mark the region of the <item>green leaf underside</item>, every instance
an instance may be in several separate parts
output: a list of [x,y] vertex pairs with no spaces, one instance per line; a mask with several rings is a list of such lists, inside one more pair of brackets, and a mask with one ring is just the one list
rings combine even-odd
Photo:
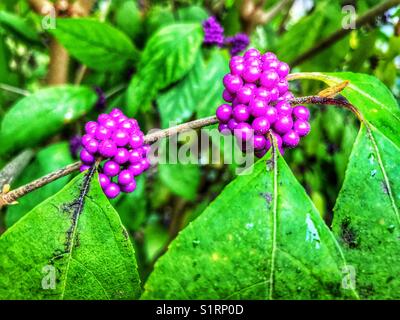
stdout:
[[139,64],[138,71],[132,79],[127,92],[127,103],[131,114],[136,113],[140,107],[145,106],[154,98],[158,91],[179,80],[187,74],[194,65],[202,40],[202,30],[200,24],[176,23],[159,29],[149,40],[146,45]]
[[293,176],[283,159],[278,157],[275,167],[271,161],[260,160],[255,166],[253,172],[236,178],[200,216],[180,233],[167,252],[157,263],[154,270],[146,284],[142,299],[325,299],[343,297],[354,297],[354,291],[341,289],[341,269],[345,264],[339,249],[338,245],[303,189]]
[[119,70],[123,69],[128,61],[138,59],[138,52],[128,37],[122,32],[109,24],[93,20],[80,18],[81,19],[57,19],[57,28],[49,30],[66,49],[73,56],[78,60],[89,67],[100,71],[115,70]]
[[58,132],[67,124],[72,122],[85,114],[92,109],[97,98],[93,90],[85,87],[77,87],[67,85],[43,89],[20,100],[15,104],[11,108],[5,115],[1,124],[0,135],[1,146],[0,155],[9,151],[35,145],[44,139]]
[[350,80],[350,84],[342,93],[360,112],[365,120],[361,127],[350,157],[343,185],[334,208],[333,231],[344,247],[344,252],[349,264],[355,268],[356,274],[356,285],[361,298],[378,299],[389,299],[398,298],[400,294],[399,287],[400,281],[396,275],[400,273],[400,173],[399,169],[400,149],[400,108],[389,90],[378,80],[374,77],[362,74],[346,73],[306,73],[300,77],[305,78],[320,80],[332,85],[339,83],[345,80]]
[[[0,299],[136,299],[140,293],[140,287],[134,251],[127,234],[120,221],[118,214],[112,207],[102,191],[95,175],[89,185],[87,175],[81,174],[70,182],[63,190],[39,205],[3,234],[0,240]],[[54,266],[56,273],[56,289],[42,289],[45,274],[42,270]],[[88,192],[84,199],[83,208],[79,215],[77,210],[82,203],[80,199],[82,190],[88,188]]]

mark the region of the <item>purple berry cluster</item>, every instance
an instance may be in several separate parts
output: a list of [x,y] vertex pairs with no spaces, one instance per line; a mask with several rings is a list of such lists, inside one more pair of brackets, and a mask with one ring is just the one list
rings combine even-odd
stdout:
[[254,148],[256,156],[261,157],[271,148],[271,140],[267,137],[270,133],[275,136],[280,152],[284,154],[284,148],[293,148],[297,146],[301,137],[305,136],[310,132],[309,111],[305,106],[297,106],[293,108],[289,102],[294,96],[289,90],[288,82],[286,78],[290,70],[287,64],[278,60],[275,54],[268,52],[262,55],[257,49],[251,48],[245,52],[243,56],[233,56],[229,62],[230,72],[222,79],[225,89],[222,96],[227,103],[217,107],[216,114],[219,121],[219,131],[225,134],[233,133],[244,151],[250,147]]
[[104,192],[108,198],[114,198],[118,196],[121,191],[127,193],[133,192],[136,188],[135,176],[139,175],[150,167],[150,163],[147,157],[150,147],[144,144],[144,135],[135,119],[131,119],[124,115],[122,111],[118,109],[114,109],[108,114],[103,113],[99,115],[97,121],[89,121],[85,126],[85,135],[82,136],[81,141],[83,148],[80,153],[80,158],[83,163],[80,169],[81,172],[87,170],[95,163],[96,159],[102,158],[103,162],[99,169],[99,182]]
[[202,24],[205,35],[204,40],[204,44],[211,45],[216,45],[220,47],[224,46],[224,30],[223,28],[216,19],[216,18],[212,16],[205,20],[204,20]]
[[225,38],[225,45],[230,46],[230,53],[233,57],[246,49],[250,42],[249,37],[244,33],[239,33],[233,36]]

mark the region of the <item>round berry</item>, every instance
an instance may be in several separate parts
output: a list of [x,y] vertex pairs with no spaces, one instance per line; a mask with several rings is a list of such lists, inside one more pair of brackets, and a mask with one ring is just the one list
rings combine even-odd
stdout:
[[81,165],[79,170],[81,171],[79,172],[83,172],[90,169],[91,167],[91,166],[83,164],[84,165]]
[[129,142],[130,146],[134,149],[138,148],[142,146],[144,142],[144,139],[142,134],[133,134],[130,139]]
[[104,174],[110,177],[113,177],[117,175],[120,171],[120,166],[115,162],[111,160],[109,160],[105,162],[103,166],[103,170]]
[[233,116],[235,120],[239,122],[243,122],[249,119],[250,115],[249,111],[247,106],[243,104],[240,104],[233,108]]
[[99,140],[105,140],[110,138],[112,133],[113,132],[109,129],[101,125],[99,125],[96,130],[95,133],[95,137]]
[[114,157],[113,158],[114,161],[119,164],[123,164],[129,161],[130,155],[129,151],[125,148],[118,148],[116,153]]
[[286,115],[283,115],[278,117],[274,124],[274,129],[277,133],[282,134],[286,133],[287,132],[291,129],[293,125],[293,121],[291,117]]
[[253,89],[252,87],[248,85],[244,85],[244,86],[240,88],[237,92],[236,97],[238,102],[244,104],[245,104],[249,103],[253,95]]
[[122,147],[127,145],[129,141],[129,134],[126,130],[122,129],[117,129],[112,135],[112,139],[114,142],[118,147]]
[[224,89],[222,96],[222,97],[224,100],[224,101],[228,102],[232,102],[235,97],[235,96],[231,94],[228,90]]
[[[272,131],[273,138],[272,136],[271,139],[274,138],[276,141],[276,143],[279,149],[280,148],[282,147],[282,142],[283,144],[281,136],[277,133]],[[271,143],[271,147],[272,145],[272,141],[270,141]]]
[[139,129],[139,127],[136,120],[132,119],[126,119],[119,124],[119,128],[126,131],[127,133],[131,133]]
[[114,141],[107,139],[108,140],[101,141],[99,145],[98,151],[102,157],[108,158],[112,157],[116,154],[117,150],[117,147]]
[[113,118],[109,117],[107,119],[102,122],[102,125],[107,128],[113,130],[117,128],[117,123]]
[[115,183],[111,182],[109,186],[104,190],[105,195],[110,199],[116,198],[120,193],[120,187]]
[[275,88],[270,89],[269,94],[270,102],[272,102],[276,101],[279,97],[279,91],[277,87],[273,87]]
[[241,141],[249,141],[253,136],[253,130],[251,126],[247,123],[239,123],[234,130],[234,134],[238,140],[239,139]]
[[270,124],[272,124],[276,121],[278,117],[278,113],[276,108],[271,106],[267,106],[266,109],[265,116]]
[[138,163],[133,164],[128,167],[128,170],[131,171],[134,176],[136,176],[140,175],[143,171],[143,169],[141,164],[140,162]]
[[271,101],[270,100],[270,93],[267,89],[263,87],[260,87],[255,90],[255,97],[265,100],[267,102]]
[[116,108],[115,108],[109,113],[109,117],[110,116],[113,118],[117,118],[121,116],[122,114],[123,116],[123,112],[120,109]]
[[99,115],[97,121],[100,125],[104,125],[107,120],[109,120],[111,118],[110,115],[102,113],[102,114]]
[[111,182],[110,178],[106,175],[102,173],[99,173],[98,177],[100,185],[101,186],[103,190],[109,186]]
[[251,115],[255,117],[258,117],[266,115],[266,113],[268,105],[266,101],[262,99],[258,98],[254,98],[250,103],[250,107]]
[[295,106],[293,110],[293,114],[296,119],[301,119],[307,121],[309,120],[310,114],[309,109],[304,106]]
[[234,130],[239,123],[234,119],[230,119],[228,122],[228,128],[232,131]]
[[270,69],[263,72],[260,77],[260,84],[268,89],[272,89],[279,81],[279,76],[275,71]]
[[300,138],[298,134],[295,131],[291,130],[289,131],[283,135],[282,140],[283,144],[288,147],[291,148],[293,148],[297,146],[300,140]]
[[123,170],[119,173],[118,178],[118,183],[121,185],[127,185],[133,181],[134,181],[134,177],[133,173],[129,170]]
[[252,48],[248,49],[245,53],[243,57],[245,58],[243,59],[250,59],[248,58],[253,57],[260,58],[261,56],[260,52],[256,49],[255,48]]
[[230,62],[230,68],[231,74],[236,75],[241,75],[245,69],[245,67],[244,63],[236,62]]
[[282,95],[286,93],[289,89],[289,85],[287,80],[282,80],[277,83],[276,87],[278,90],[280,95]]
[[263,63],[269,60],[277,60],[277,56],[273,53],[271,52],[267,52],[261,56],[261,60]]
[[242,87],[243,83],[242,79],[237,75],[228,74],[224,76],[223,81],[225,87],[229,92],[234,93],[235,93]]
[[253,66],[249,66],[244,70],[242,74],[242,78],[247,82],[255,82],[259,79],[261,75],[261,69],[260,71],[259,67]]
[[150,159],[144,158],[143,158],[140,163],[143,171],[145,171],[149,169],[151,165],[150,161],[148,160]]
[[276,68],[278,75],[282,78],[284,78],[289,74],[290,70],[289,65],[284,62],[279,62],[277,68]]
[[89,153],[94,154],[98,151],[99,144],[97,140],[93,138],[89,139],[84,138],[86,139],[83,141],[82,139],[82,145]]
[[291,115],[292,111],[292,107],[291,107],[290,103],[283,101],[278,103],[277,103],[275,107],[279,114],[286,115]]
[[224,135],[227,135],[231,132],[229,128],[228,124],[224,123],[220,123],[218,126],[218,131]]
[[122,115],[119,116],[115,118],[116,121],[118,125],[119,125],[125,121],[129,119],[128,117],[122,114]]
[[232,113],[232,107],[227,104],[223,104],[219,106],[216,111],[216,115],[219,121],[223,123],[227,123],[231,117]]
[[151,150],[151,146],[149,145],[144,145],[140,148],[138,149],[141,150],[142,157],[143,155],[144,157],[148,155],[149,154]]
[[85,124],[85,131],[87,134],[94,135],[98,126],[98,123],[93,121],[90,121]]
[[85,164],[89,165],[94,163],[95,161],[95,157],[84,148],[84,149],[81,150],[80,155],[80,160]]
[[94,136],[95,135],[90,134],[86,134],[81,137],[81,142],[82,146],[86,146],[84,145],[89,142],[94,139],[95,139]]
[[136,182],[134,179],[132,182],[126,185],[122,185],[121,187],[121,191],[126,192],[124,193],[129,193],[133,192],[136,188]]
[[262,135],[267,133],[270,128],[270,124],[267,118],[262,116],[263,117],[258,117],[254,119],[252,123],[252,127],[256,134]]
[[277,70],[279,66],[279,62],[278,60],[274,60],[270,59],[272,60],[268,60],[263,63],[263,71],[270,70]]
[[129,152],[129,161],[132,165],[133,164],[140,162],[142,158],[142,154],[141,150],[137,149],[134,149]]
[[255,135],[253,138],[253,145],[255,150],[261,150],[265,148],[267,139],[262,135]]
[[250,68],[248,67],[252,67],[250,66],[261,68],[262,64],[261,60],[260,59],[260,58],[255,57],[251,57],[245,60],[245,67]]
[[301,137],[305,136],[310,132],[311,128],[309,122],[305,121],[306,120],[298,119],[300,120],[296,120],[293,125],[293,130]]

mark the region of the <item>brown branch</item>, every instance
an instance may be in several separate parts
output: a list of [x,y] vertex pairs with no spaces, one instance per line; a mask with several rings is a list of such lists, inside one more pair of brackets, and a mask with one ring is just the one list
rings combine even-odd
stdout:
[[0,192],[2,191],[4,186],[11,184],[20,174],[25,168],[28,164],[34,155],[34,152],[30,149],[28,149],[23,151],[17,156],[4,166],[0,173]]
[[[289,63],[292,67],[300,64],[306,60],[312,57],[321,51],[323,51],[343,38],[353,30],[352,28],[346,29],[341,28],[326,38],[322,40],[313,47],[308,50]],[[356,19],[355,23],[357,27],[360,27],[374,21],[376,17],[381,16],[384,12],[393,7],[400,4],[400,0],[389,0],[384,2],[377,5],[366,12],[363,15]]]

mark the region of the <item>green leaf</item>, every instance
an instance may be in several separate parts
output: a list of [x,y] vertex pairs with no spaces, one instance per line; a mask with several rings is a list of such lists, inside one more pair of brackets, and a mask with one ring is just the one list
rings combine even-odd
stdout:
[[170,126],[170,122],[181,123],[190,118],[193,112],[197,112],[198,118],[209,116],[213,114],[217,106],[223,102],[222,97],[223,86],[222,81],[223,76],[228,72],[226,57],[219,51],[213,51],[211,57],[206,61],[200,54],[197,59],[194,66],[185,78],[173,88],[158,96],[157,100],[162,122],[162,127],[166,128]]
[[[33,162],[24,170],[22,178],[14,184],[12,186],[14,190],[18,186],[23,185],[61,168],[73,162],[73,161],[69,148],[69,143],[65,142],[61,142],[52,145],[38,152]],[[26,195],[18,200],[18,205],[9,206],[7,209],[6,220],[6,226],[10,227],[38,204],[57,192],[67,183],[69,179],[68,177],[64,177],[34,191]]]
[[190,70],[194,65],[202,40],[202,30],[200,24],[191,24],[177,23],[159,29],[149,40],[146,45],[139,64],[138,71],[132,79],[127,91],[127,102],[130,114],[134,114],[138,111],[140,107],[148,105],[156,95],[158,91],[183,78]]
[[324,74],[315,73],[302,75],[301,78],[309,78],[321,80],[331,85],[336,84],[345,80],[350,80],[350,84],[342,93],[357,109],[363,119],[361,127],[351,153],[342,188],[334,208],[333,230],[343,245],[348,262],[356,269],[356,285],[361,297],[371,299],[392,299],[398,297],[400,281],[395,275],[400,272],[400,174],[398,168],[398,162],[400,158],[400,109],[389,90],[377,79],[368,75],[347,73]]
[[37,32],[32,24],[27,22],[27,20],[15,14],[5,11],[0,11],[0,25],[8,28],[16,32],[23,37],[28,40],[36,42],[40,40],[39,36]]
[[141,30],[141,26],[142,20],[140,11],[137,6],[136,1],[124,1],[121,5],[117,7],[116,16],[116,25],[128,35],[132,38],[136,36]]
[[179,234],[169,247],[168,251],[157,263],[145,286],[144,299],[328,299],[355,295],[354,291],[341,289],[342,274],[340,269],[346,264],[334,238],[303,189],[294,177],[284,160],[276,155],[266,163],[264,158],[246,173],[236,178],[202,214]]
[[[140,288],[134,251],[127,234],[121,223],[118,214],[112,207],[100,188],[96,173],[91,182],[88,175],[81,174],[73,180],[60,192],[39,205],[3,234],[0,239],[0,299],[136,299],[140,293]],[[55,275],[55,286],[52,290],[52,275]]]
[[188,200],[195,200],[197,195],[197,190],[200,183],[200,179],[201,177],[199,165],[195,164],[169,163],[159,164],[158,169],[160,180],[174,193]]
[[0,133],[0,139],[1,143],[0,154],[3,154],[7,152],[29,146],[33,146],[60,131],[65,125],[78,119],[92,109],[97,98],[93,90],[85,87],[76,87],[67,85],[43,89],[29,96],[23,98],[11,107],[5,115],[1,124]]
[[191,5],[193,6],[184,7],[177,10],[177,16],[179,21],[191,22],[195,22],[200,23],[204,20],[208,18],[208,14],[206,10],[200,6],[195,5]]
[[103,71],[113,71],[123,69],[129,60],[137,60],[138,56],[138,52],[129,39],[124,33],[107,23],[103,23],[95,20],[86,19],[82,18],[78,19],[57,19],[57,28],[49,30],[66,49],[73,56],[82,63],[93,69]]

